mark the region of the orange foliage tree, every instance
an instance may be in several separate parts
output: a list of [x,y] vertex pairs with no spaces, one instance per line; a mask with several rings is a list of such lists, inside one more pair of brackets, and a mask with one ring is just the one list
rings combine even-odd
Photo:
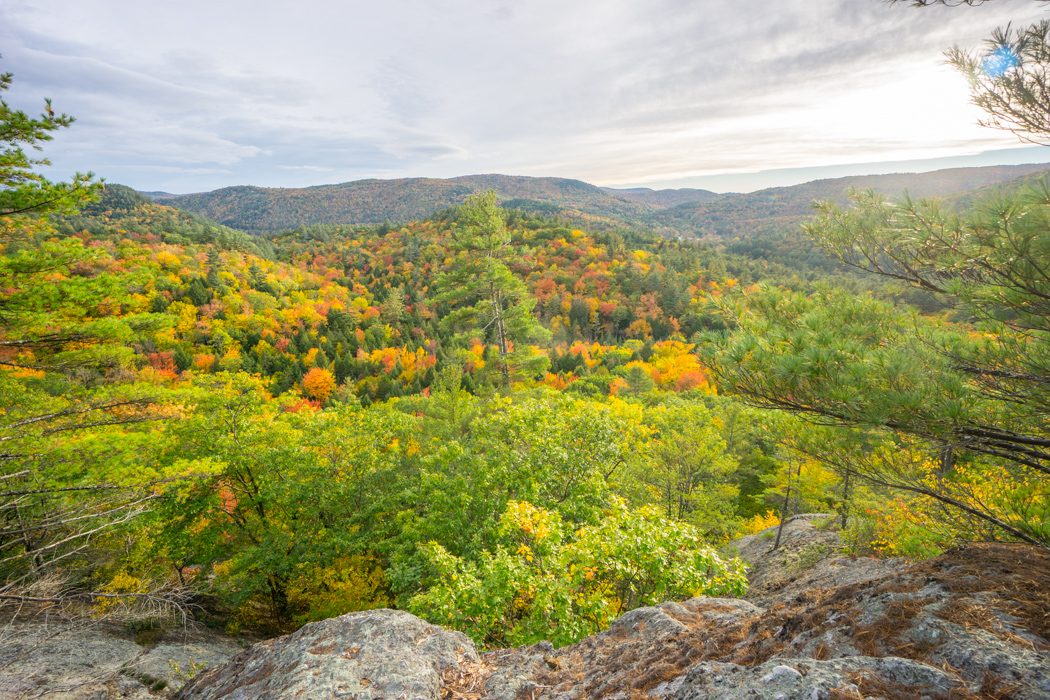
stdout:
[[336,386],[336,380],[332,372],[326,369],[314,367],[303,377],[303,385],[304,391],[307,395],[323,404],[332,394]]

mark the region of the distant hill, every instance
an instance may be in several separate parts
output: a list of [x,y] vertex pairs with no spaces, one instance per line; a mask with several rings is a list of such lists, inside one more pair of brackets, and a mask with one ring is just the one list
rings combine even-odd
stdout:
[[181,195],[159,192],[144,193],[154,200],[190,212],[235,229],[256,233],[285,230],[313,224],[374,224],[386,221],[401,224],[426,217],[439,210],[462,203],[471,193],[493,188],[499,195],[504,207],[557,217],[597,230],[625,225],[650,227],[667,236],[681,234],[727,238],[750,235],[765,230],[794,228],[812,214],[812,201],[829,199],[845,203],[844,191],[849,187],[875,190],[894,196],[906,190],[914,197],[958,195],[1049,169],[1050,164],[1023,165],[948,169],[935,172],[861,176],[819,180],[789,187],[772,188],[745,194],[721,194],[699,189],[662,190],[601,188],[575,179],[497,175],[473,175],[447,179],[421,178],[383,180],[375,179],[303,188],[228,187],[210,192]]
[[1023,165],[947,169],[932,172],[860,176],[818,180],[789,187],[771,188],[750,193],[724,197],[712,202],[683,204],[658,211],[648,219],[652,225],[720,237],[747,235],[763,228],[774,227],[794,227],[812,215],[811,202],[818,200],[830,200],[846,204],[845,192],[847,188],[872,189],[894,197],[906,190],[912,197],[942,197],[1012,180],[1016,178],[1047,170],[1050,164],[1027,164]]
[[985,200],[1001,192],[1012,192],[1022,188],[1027,187],[1045,180],[1050,176],[1050,169],[1025,174],[1011,180],[989,184],[984,186],[942,197],[942,204],[960,211],[964,211],[973,207],[975,203]]
[[650,188],[627,188],[623,189],[602,187],[605,192],[659,207],[670,207],[685,203],[714,201],[723,198],[725,195],[706,190],[687,188],[654,190]]
[[234,228],[252,232],[276,231],[314,224],[402,223],[423,218],[438,210],[461,203],[473,192],[494,188],[507,207],[583,219],[589,223],[615,224],[622,221],[641,221],[656,210],[654,206],[613,194],[581,181],[561,178],[494,175],[474,175],[447,179],[418,178],[386,180],[375,179],[303,188],[267,188],[248,186],[229,187],[210,192],[175,196],[163,194],[154,198]]

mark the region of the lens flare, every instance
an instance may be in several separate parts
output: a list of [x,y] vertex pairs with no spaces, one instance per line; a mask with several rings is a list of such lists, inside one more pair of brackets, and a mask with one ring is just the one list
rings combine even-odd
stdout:
[[1010,47],[1006,46],[1001,47],[989,53],[985,58],[982,65],[983,72],[993,78],[998,78],[1002,76],[1019,65],[1019,58],[1015,51]]

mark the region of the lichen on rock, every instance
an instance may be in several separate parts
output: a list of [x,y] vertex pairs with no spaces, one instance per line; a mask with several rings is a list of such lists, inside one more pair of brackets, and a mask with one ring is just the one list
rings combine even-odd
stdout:
[[441,672],[479,659],[474,645],[466,635],[430,624],[406,612],[390,610],[372,610],[312,623],[291,634],[257,644],[225,665],[208,671],[195,678],[174,696],[178,700],[276,700],[284,698],[356,698],[374,700],[438,700],[441,696]]

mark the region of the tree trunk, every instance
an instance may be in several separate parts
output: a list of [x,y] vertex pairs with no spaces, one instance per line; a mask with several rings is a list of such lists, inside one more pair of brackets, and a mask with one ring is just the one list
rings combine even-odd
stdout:
[[844,531],[847,527],[850,508],[851,490],[851,478],[852,472],[847,470],[844,477],[843,498],[841,512],[841,526]]
[[493,302],[493,309],[497,338],[497,343],[500,356],[502,385],[505,389],[509,387],[509,370],[507,362],[507,356],[508,352],[503,311],[500,297],[500,293],[490,282],[490,291]]
[[952,447],[950,444],[944,446],[941,451],[940,460],[940,468],[939,475],[943,477],[954,468],[955,462],[954,452]]
[[783,530],[786,522],[791,488],[790,478],[791,479],[792,468],[790,464],[787,471],[787,480],[785,496],[782,506],[780,520],[774,545],[771,551],[776,551],[779,547]]

